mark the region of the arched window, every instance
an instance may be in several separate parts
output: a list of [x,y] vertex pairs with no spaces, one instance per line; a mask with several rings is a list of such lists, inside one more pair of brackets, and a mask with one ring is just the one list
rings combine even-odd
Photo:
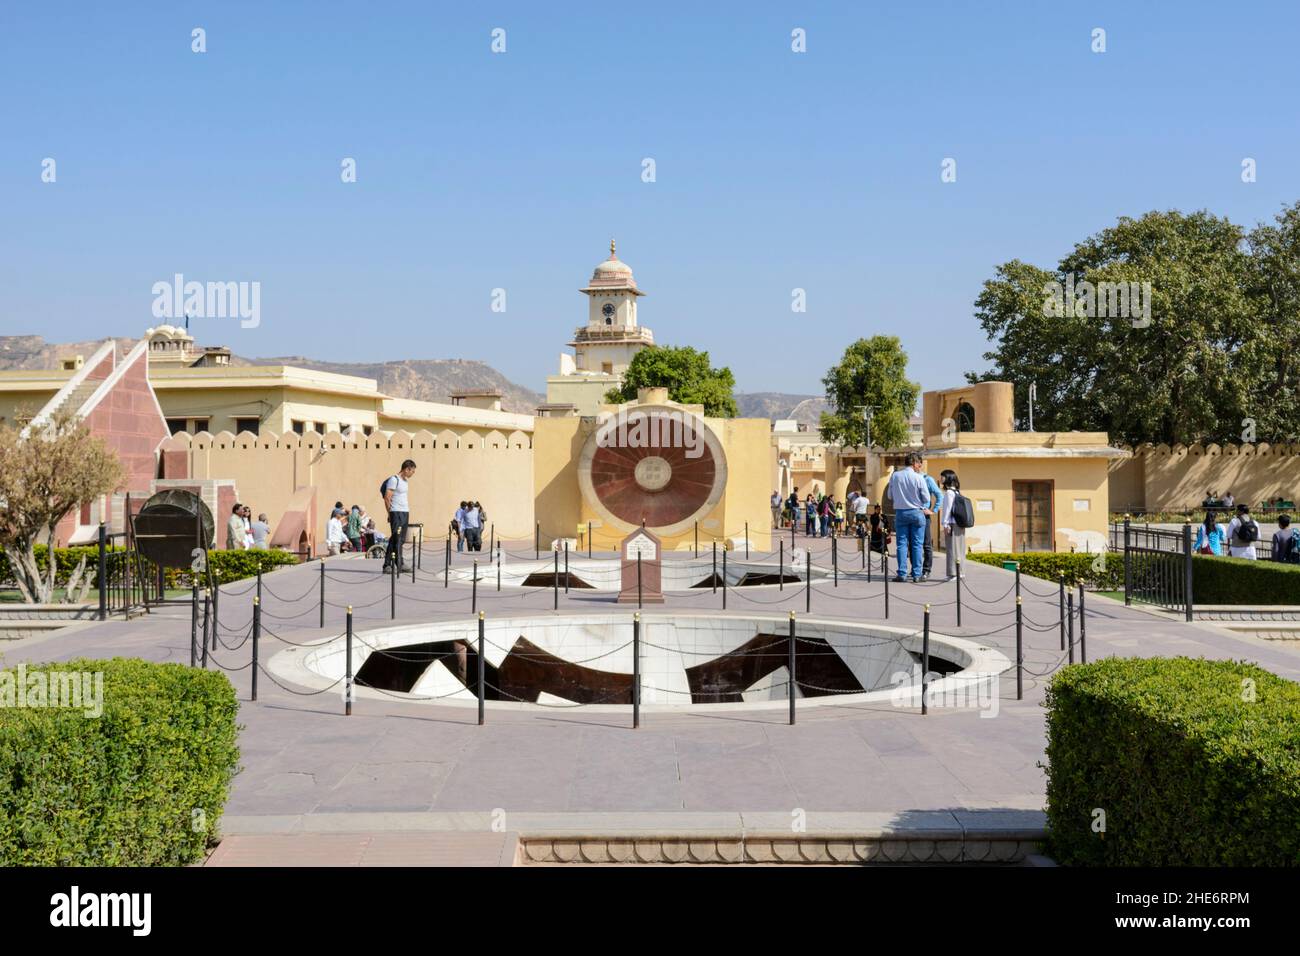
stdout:
[[958,432],[976,431],[975,410],[967,401],[962,401],[958,405],[955,416],[955,420]]

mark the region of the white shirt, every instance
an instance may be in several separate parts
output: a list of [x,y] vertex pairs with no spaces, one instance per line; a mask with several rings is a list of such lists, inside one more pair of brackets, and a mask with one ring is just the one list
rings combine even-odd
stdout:
[[1257,554],[1253,542],[1245,546],[1239,546],[1235,543],[1238,541],[1237,534],[1243,523],[1239,517],[1234,517],[1228,525],[1227,536],[1230,556],[1252,559],[1257,559]]
[[398,474],[390,477],[385,484],[385,491],[393,490],[389,504],[389,510],[399,512],[409,512],[408,499],[408,482]]
[[327,544],[342,544],[345,538],[342,520],[337,516],[331,516],[327,525]]
[[855,515],[864,516],[868,514],[868,510],[870,503],[866,495],[859,495],[854,499],[853,506],[853,511]]
[[941,493],[940,510],[940,523],[944,530],[949,531],[953,530],[952,513],[953,504],[955,500],[956,492],[951,489],[946,489]]

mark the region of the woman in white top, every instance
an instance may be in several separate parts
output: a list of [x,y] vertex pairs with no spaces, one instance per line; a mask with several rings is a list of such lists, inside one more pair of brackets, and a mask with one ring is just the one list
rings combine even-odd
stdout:
[[952,580],[957,574],[956,561],[964,562],[966,555],[965,529],[953,522],[953,504],[960,487],[959,478],[953,470],[946,469],[941,474],[942,499],[940,503],[940,522],[945,538],[946,565],[947,579]]

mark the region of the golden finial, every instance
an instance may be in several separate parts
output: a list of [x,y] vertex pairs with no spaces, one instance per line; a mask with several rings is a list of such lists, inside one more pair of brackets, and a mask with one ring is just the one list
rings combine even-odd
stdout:
[[615,239],[611,238],[610,246],[611,258],[612,259],[616,258],[615,249],[616,251]]

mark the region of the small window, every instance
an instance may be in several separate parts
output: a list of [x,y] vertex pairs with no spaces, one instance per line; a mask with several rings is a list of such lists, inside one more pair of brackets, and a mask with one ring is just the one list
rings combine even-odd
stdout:
[[255,417],[243,417],[235,419],[236,432],[237,434],[245,432],[255,435],[259,434],[260,419]]
[[186,433],[187,429],[187,419],[182,419],[168,418],[166,422],[169,432],[172,434]]
[[363,431],[366,436],[370,436],[374,430],[374,426],[367,425],[363,427]]
[[319,422],[314,422],[314,428],[317,433],[322,434],[326,433],[326,427],[325,423]]
[[301,420],[292,420],[291,425],[292,431],[299,435],[303,435],[305,431],[305,422]]
[[210,430],[210,420],[206,418],[197,418],[193,420],[193,434]]

